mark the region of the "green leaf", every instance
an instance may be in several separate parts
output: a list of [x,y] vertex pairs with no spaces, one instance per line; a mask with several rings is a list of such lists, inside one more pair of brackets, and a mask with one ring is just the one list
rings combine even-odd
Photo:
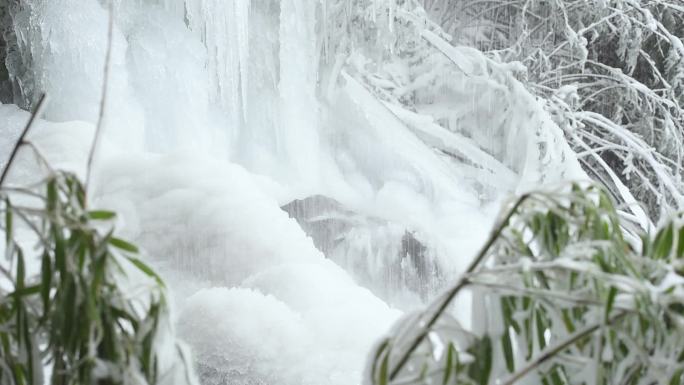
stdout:
[[21,288],[16,290],[9,294],[11,297],[18,298],[32,295],[37,294],[41,292],[41,287],[40,283],[35,285],[25,286]]
[[121,239],[115,237],[111,237],[110,239],[109,237],[109,243],[113,246],[122,250],[127,251],[133,253],[139,253],[139,251],[138,247],[128,242]]
[[570,311],[567,309],[563,309],[562,312],[562,318],[567,331],[571,333],[573,333],[576,329],[574,324],[570,316]]
[[669,256],[673,246],[673,224],[669,223],[665,228],[659,231],[654,242],[653,247],[653,253],[652,258],[657,259],[664,259]]
[[490,337],[486,335],[475,342],[467,351],[476,358],[474,361],[469,367],[468,372],[469,377],[479,385],[487,385],[490,377],[492,365],[492,346]]
[[88,217],[93,220],[109,220],[117,216],[114,212],[102,210],[96,210],[94,211],[89,211],[88,213]]
[[374,358],[372,362],[373,362],[371,373],[371,377],[374,384],[378,376],[376,372],[376,368],[378,367],[378,362],[385,353],[385,356],[389,355],[389,349],[390,343],[389,339],[384,339],[378,346],[376,350]]
[[22,290],[25,285],[25,263],[23,253],[21,249],[17,249],[17,267],[16,286],[17,290]]
[[502,345],[506,366],[509,372],[512,373],[515,371],[515,365],[514,361],[513,350],[511,340],[510,329],[506,327],[501,339]]
[[450,378],[451,374],[453,370],[453,365],[454,355],[456,354],[455,349],[455,348],[452,342],[451,341],[448,345],[445,371],[443,381],[443,385],[447,384]]
[[41,280],[40,284],[41,288],[41,297],[43,304],[44,314],[43,312],[43,317],[47,317],[49,310],[50,295],[50,291],[52,284],[52,263],[49,255],[46,250],[43,254],[41,266]]
[[678,237],[677,254],[678,259],[679,258],[684,258],[684,226],[679,229]]
[[59,272],[62,277],[67,274],[66,252],[65,243],[62,232],[56,226],[52,226],[52,236],[54,244],[55,266]]
[[559,373],[560,366],[554,366],[551,371],[549,376],[553,385],[563,385],[563,382]]
[[381,363],[380,369],[379,370],[379,374],[378,385],[387,385],[388,383],[388,368],[389,354],[385,354]]
[[47,209],[49,213],[55,211],[58,205],[58,196],[56,183],[56,179],[52,178],[47,184]]
[[159,285],[163,287],[165,285],[164,284],[161,278],[147,265],[139,259],[138,258],[128,257],[129,261],[135,265],[136,267],[147,275],[155,279]]
[[548,329],[548,325],[546,319],[545,313],[541,307],[535,311],[536,317],[536,324],[537,338],[540,349],[544,349],[547,345],[545,335],[546,330]]
[[8,247],[12,243],[13,229],[13,214],[11,205],[8,198],[5,198],[5,228],[6,246]]
[[681,385],[681,381],[683,373],[684,373],[684,369],[677,369],[671,378],[669,385]]
[[608,322],[615,300],[617,293],[617,289],[613,286],[611,286],[608,295],[605,312],[604,319],[605,322]]

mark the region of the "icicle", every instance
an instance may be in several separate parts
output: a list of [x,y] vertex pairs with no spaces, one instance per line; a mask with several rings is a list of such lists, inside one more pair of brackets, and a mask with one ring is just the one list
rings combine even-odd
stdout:
[[330,61],[330,57],[329,46],[330,39],[328,27],[328,0],[321,0],[322,10],[322,16],[323,24],[322,22],[323,30],[323,44],[325,56],[326,63]]
[[215,85],[212,100],[224,108],[231,120],[231,130],[233,138],[237,138],[239,129],[247,119],[248,105],[247,100],[248,78],[249,42],[249,16],[251,5],[250,0],[185,0],[185,8],[186,18],[189,28],[199,35],[207,49],[210,84]]
[[240,78],[241,101],[243,121],[247,122],[248,110],[248,87],[249,45],[249,17],[251,0],[234,0],[234,17],[236,29],[237,48],[238,54]]

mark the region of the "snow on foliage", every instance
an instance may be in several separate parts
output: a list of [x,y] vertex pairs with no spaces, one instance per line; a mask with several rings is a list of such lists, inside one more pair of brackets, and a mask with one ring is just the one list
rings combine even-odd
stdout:
[[[523,195],[505,212],[490,238],[464,275],[450,289],[423,312],[407,316],[395,326],[389,337],[380,342],[370,357],[365,384],[477,384],[552,383],[556,384],[679,383],[682,379],[683,338],[682,317],[684,273],[681,268],[684,255],[684,227],[680,214],[652,235],[636,230],[642,239],[626,237],[625,224],[619,218],[606,192],[593,186],[574,185],[567,190]],[[474,311],[477,321],[471,329],[464,328],[450,316],[449,305],[466,288],[474,290],[481,306]]]

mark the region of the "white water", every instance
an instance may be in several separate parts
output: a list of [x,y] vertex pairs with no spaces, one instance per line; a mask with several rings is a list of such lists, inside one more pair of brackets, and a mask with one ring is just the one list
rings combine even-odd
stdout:
[[[417,106],[417,114],[378,100],[361,82],[355,60],[365,51],[360,46],[347,62],[321,59],[323,48],[344,44],[323,39],[323,6],[304,0],[170,0],[152,2],[116,1],[111,67],[105,115],[104,140],[95,163],[93,204],[120,212],[119,231],[144,247],[175,293],[180,335],[192,346],[206,384],[358,384],[366,355],[372,344],[402,312],[419,306],[457,276],[485,238],[501,200],[510,192],[581,175],[556,127],[538,103],[514,79],[509,68],[494,67],[474,50],[454,49],[450,54],[472,73],[448,76],[451,88]],[[14,73],[28,97],[47,91],[51,101],[32,137],[56,165],[82,171],[98,112],[107,39],[108,12],[97,0],[30,1],[13,17],[27,73]],[[352,215],[344,231],[332,234],[343,239],[326,258],[299,226],[279,206],[317,194],[334,199]],[[427,265],[436,266],[434,273],[419,275],[402,254],[401,239],[408,231],[426,247]],[[3,137],[12,138],[29,115],[13,106],[0,106]],[[450,103],[450,131],[435,124],[440,117],[428,107]],[[341,213],[319,213],[324,231]],[[471,161],[455,162],[433,148],[458,154]],[[471,313],[465,302],[459,317],[466,323]],[[19,168],[13,181],[23,181]]]

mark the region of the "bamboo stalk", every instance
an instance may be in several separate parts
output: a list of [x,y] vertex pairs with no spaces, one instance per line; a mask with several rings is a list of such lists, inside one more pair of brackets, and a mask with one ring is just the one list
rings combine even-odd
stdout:
[[0,175],[0,189],[9,173],[11,166],[15,159],[20,147],[26,143],[24,139],[38,117],[42,111],[45,102],[47,98],[45,94],[43,94],[38,101],[34,110],[18,139],[11,153],[5,166]]

